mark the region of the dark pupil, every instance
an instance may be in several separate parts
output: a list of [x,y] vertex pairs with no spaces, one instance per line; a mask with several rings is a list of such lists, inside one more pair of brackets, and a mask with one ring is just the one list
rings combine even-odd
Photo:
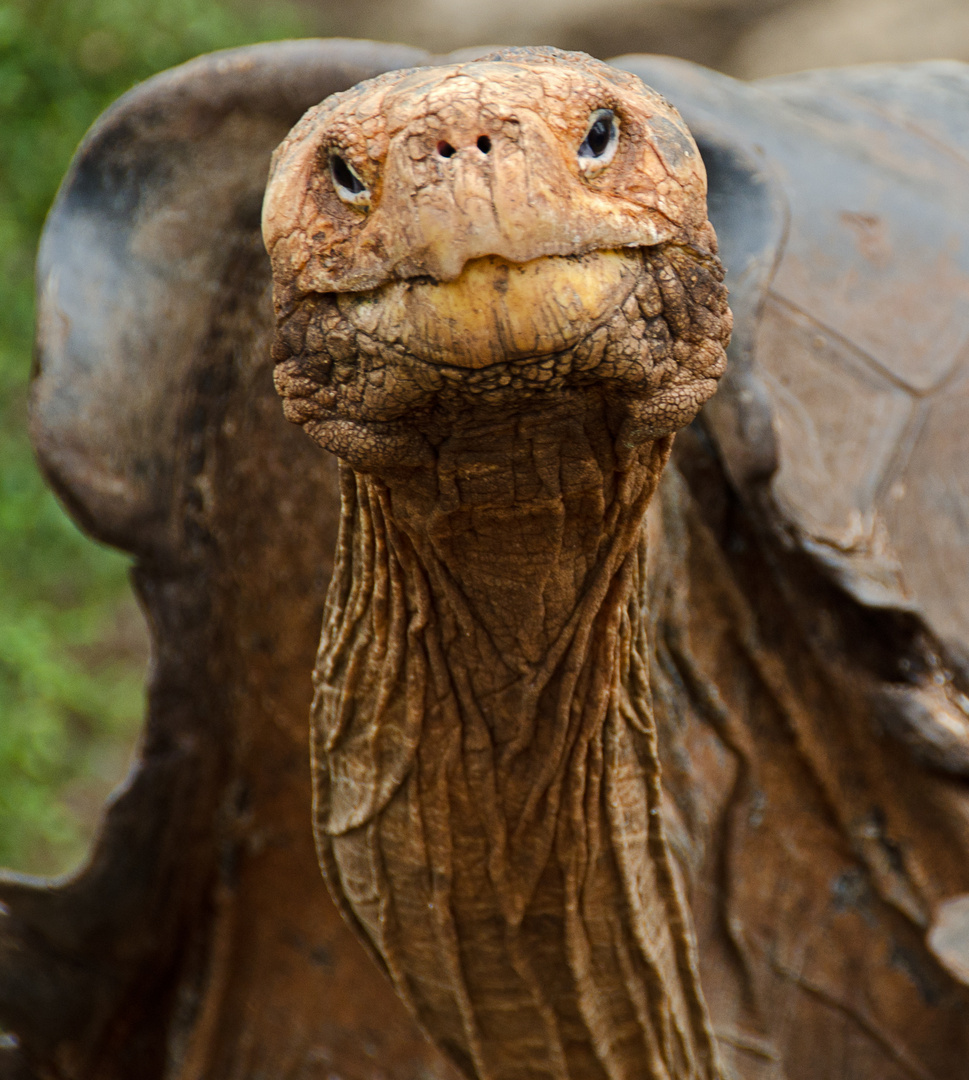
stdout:
[[346,163],[343,158],[335,154],[331,158],[331,168],[334,179],[337,184],[352,194],[362,193],[365,189],[363,184]]
[[591,126],[580,148],[580,156],[597,158],[603,154],[609,144],[612,130],[612,114],[605,116],[599,116]]

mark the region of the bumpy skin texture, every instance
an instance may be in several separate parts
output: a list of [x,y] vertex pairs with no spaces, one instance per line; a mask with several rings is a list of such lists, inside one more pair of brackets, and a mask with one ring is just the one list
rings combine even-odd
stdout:
[[[514,49],[467,65],[396,73],[365,83],[309,112],[277,153],[264,211],[264,235],[274,263],[276,380],[289,418],[344,461],[342,530],[317,669],[313,712],[318,849],[331,888],[423,1025],[470,1077],[710,1078],[722,1075],[698,979],[690,917],[667,844],[646,657],[644,514],[668,457],[674,432],[692,419],[722,374],[730,321],[698,152],[674,110],[639,81],[582,55]],[[619,129],[615,155],[590,162],[578,154],[595,110],[611,110]],[[332,155],[351,165],[364,192],[340,199]]]

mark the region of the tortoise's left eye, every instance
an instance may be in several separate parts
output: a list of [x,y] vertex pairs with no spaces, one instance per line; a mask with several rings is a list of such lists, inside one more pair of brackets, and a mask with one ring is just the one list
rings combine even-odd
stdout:
[[330,153],[330,171],[336,193],[345,202],[351,205],[365,207],[370,204],[370,191],[358,174],[348,162],[342,156],[335,152]]
[[599,109],[591,114],[585,136],[578,149],[579,166],[584,172],[597,171],[609,163],[615,153],[618,142],[619,130],[617,120],[611,109]]

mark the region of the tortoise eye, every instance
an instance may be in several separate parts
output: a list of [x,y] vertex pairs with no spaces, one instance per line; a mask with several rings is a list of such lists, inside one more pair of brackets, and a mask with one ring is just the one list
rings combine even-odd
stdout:
[[598,109],[591,114],[585,136],[578,150],[579,164],[584,173],[596,172],[607,165],[614,155],[618,141],[619,130],[615,115],[611,109]]
[[330,156],[330,171],[336,193],[345,202],[351,205],[365,207],[370,204],[370,191],[357,173],[347,161],[340,155],[334,152]]

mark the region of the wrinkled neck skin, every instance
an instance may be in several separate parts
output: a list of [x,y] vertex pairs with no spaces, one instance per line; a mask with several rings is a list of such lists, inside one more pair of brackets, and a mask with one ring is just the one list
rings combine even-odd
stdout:
[[456,417],[434,447],[434,467],[380,476],[343,469],[342,532],[317,669],[313,727],[317,784],[316,831],[323,864],[336,898],[373,946],[399,992],[440,1046],[472,1077],[688,1080],[720,1076],[698,980],[689,919],[663,832],[659,767],[649,692],[644,594],[646,559],[643,516],[670,450],[671,435],[629,447],[596,390],[574,390],[530,411],[484,410]]

